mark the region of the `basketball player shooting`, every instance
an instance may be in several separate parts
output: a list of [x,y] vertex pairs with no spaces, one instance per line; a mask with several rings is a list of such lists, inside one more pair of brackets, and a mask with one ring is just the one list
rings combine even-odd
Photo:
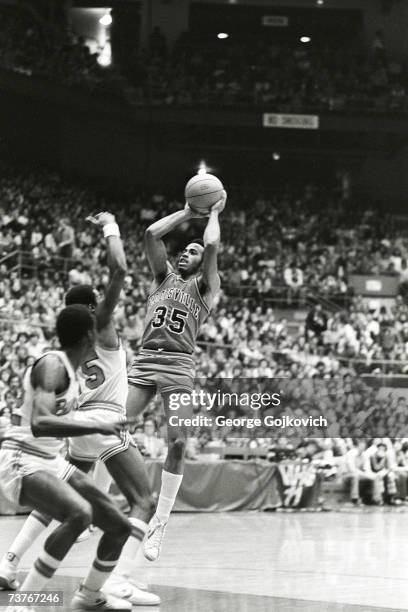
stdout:
[[[187,428],[183,426],[169,426],[169,417],[176,412],[170,410],[170,398],[175,394],[183,394],[183,404],[178,411],[178,417],[192,417],[192,405],[184,406],[186,394],[191,394],[194,385],[195,369],[193,355],[199,329],[208,316],[215,297],[220,288],[220,280],[217,267],[217,255],[220,242],[219,215],[225,207],[227,196],[226,192],[222,191],[221,199],[211,207],[210,212],[206,214],[195,212],[187,202],[184,210],[173,213],[149,226],[145,234],[145,249],[154,279],[148,299],[142,347],[129,372],[129,392],[127,406],[127,416],[131,419],[143,411],[158,391],[162,396],[167,423],[168,443],[168,453],[162,473],[161,489],[156,511],[149,524],[143,547],[145,557],[151,561],[159,559],[164,532],[181,483],[183,475]],[[185,247],[178,261],[176,273],[169,262],[163,237],[181,224],[194,218],[208,217],[208,222],[204,232],[203,240],[194,240]]]

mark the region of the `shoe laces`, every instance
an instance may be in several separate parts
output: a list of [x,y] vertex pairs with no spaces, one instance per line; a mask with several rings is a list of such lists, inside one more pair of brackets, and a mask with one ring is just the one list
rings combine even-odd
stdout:
[[153,531],[149,537],[149,539],[151,542],[151,546],[154,547],[160,548],[164,534],[167,523],[162,523],[158,521],[155,526],[153,530]]

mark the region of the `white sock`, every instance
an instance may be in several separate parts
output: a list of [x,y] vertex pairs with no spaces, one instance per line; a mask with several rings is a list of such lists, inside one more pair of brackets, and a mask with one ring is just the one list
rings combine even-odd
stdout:
[[93,479],[96,486],[102,491],[106,493],[109,493],[112,481],[112,478],[104,463],[101,460],[96,463],[95,469],[93,475]]
[[160,493],[156,511],[156,515],[161,522],[164,523],[168,521],[184,475],[173,474],[164,470],[162,472],[162,480]]
[[37,512],[33,511],[26,520],[22,528],[19,532],[8,550],[6,557],[9,562],[17,566],[18,563],[33,543],[46,528],[47,528],[51,521]]
[[147,524],[141,520],[129,516],[129,520],[132,524],[132,532],[123,549],[118,563],[112,576],[115,578],[120,577],[122,578],[131,576],[136,566],[135,560],[139,549],[147,529]]
[[96,558],[93,563],[87,575],[82,584],[87,589],[96,593],[100,591],[100,590],[107,580],[112,572],[116,565],[117,561],[102,561]]
[[22,585],[20,590],[29,591],[41,591],[47,583],[52,577],[60,565],[61,561],[53,557],[43,550],[37,559],[34,563]]

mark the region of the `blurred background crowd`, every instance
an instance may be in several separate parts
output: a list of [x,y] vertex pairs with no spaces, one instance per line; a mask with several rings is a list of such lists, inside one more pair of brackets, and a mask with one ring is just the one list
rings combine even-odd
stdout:
[[381,32],[377,33],[370,52],[357,52],[346,45],[342,47],[329,43],[318,48],[258,40],[233,42],[228,40],[216,41],[211,45],[200,44],[195,33],[184,32],[174,45],[167,45],[163,34],[157,29],[150,38],[150,45],[135,58],[129,75],[138,91],[140,103],[190,106],[236,107],[273,107],[276,112],[292,113],[314,111],[353,111],[363,108],[372,112],[406,112],[408,108],[406,69],[386,49]]
[[[393,189],[397,178],[403,178],[408,163],[405,149],[404,114],[408,109],[405,34],[398,54],[389,49],[390,31],[362,32],[381,15],[371,11],[365,23],[356,10],[343,18],[341,10],[318,12],[321,1],[304,13],[288,12],[287,28],[263,28],[262,6],[254,26],[232,13],[228,17],[232,35],[211,24],[223,22],[222,7],[191,5],[190,28],[182,32],[176,19],[171,37],[131,8],[83,8],[42,1],[0,8],[0,70],[5,102],[2,110],[17,123],[4,121],[0,142],[0,180],[0,437],[11,420],[18,419],[24,372],[44,351],[55,346],[54,323],[68,286],[86,283],[103,292],[109,277],[104,243],[99,231],[85,220],[88,214],[106,210],[115,214],[125,242],[129,270],[115,320],[127,348],[129,364],[139,349],[143,331],[145,298],[152,281],[143,249],[143,231],[153,221],[184,206],[182,191],[173,189],[196,155],[211,155],[230,186],[228,205],[222,216],[222,242],[219,259],[222,288],[211,315],[200,332],[197,350],[197,389],[229,388],[237,380],[258,391],[285,390],[285,403],[272,414],[282,417],[322,416],[328,420],[324,429],[286,428],[285,435],[272,435],[262,426],[249,431],[235,424],[211,429],[197,427],[189,443],[188,458],[257,457],[278,462],[294,459],[322,473],[326,479],[341,477],[348,481],[352,503],[400,503],[407,500],[408,450],[405,386],[408,372],[408,229],[405,215],[393,214],[389,199],[378,196],[375,188]],[[164,421],[159,397],[150,404],[133,434],[146,457],[162,458],[166,452]],[[319,113],[314,129],[266,130],[261,127],[264,113]],[[356,290],[354,275],[391,279],[398,289],[392,299],[367,299]],[[203,231],[204,223],[197,220],[181,226],[167,238],[168,252],[175,263],[181,248]],[[220,406],[221,413],[230,418],[253,416],[250,408],[238,405]],[[11,161],[14,144],[17,158],[39,159],[36,166]],[[42,100],[49,94],[49,119]],[[107,187],[114,178],[121,189]],[[389,379],[400,381],[393,392]],[[296,31],[297,18],[306,31]],[[40,168],[60,168],[62,174]],[[158,182],[171,188],[151,188]],[[78,173],[82,179],[63,178]]]
[[[343,112],[361,110],[377,113],[389,113],[408,112],[408,81],[406,75],[406,66],[388,51],[381,29],[376,33],[370,49],[365,50],[349,47],[346,40],[341,47],[335,42],[313,47],[282,42],[217,40],[212,44],[201,44],[195,32],[184,31],[171,45],[159,28],[155,27],[146,45],[130,53],[121,69],[133,87],[129,101],[140,104],[201,107],[273,107],[276,112],[339,111]],[[62,84],[104,94],[108,92],[125,96],[117,68],[104,70],[98,62],[99,52],[91,53],[83,37],[38,19],[38,14],[11,9],[3,14],[0,26],[0,66],[6,69],[40,77]]]
[[[329,192],[309,184],[296,194],[287,189],[273,196],[258,196],[249,208],[244,195],[241,202],[232,196],[222,219],[223,242],[219,260],[223,289],[213,312],[201,331],[197,356],[198,389],[225,382],[256,379],[256,390],[271,391],[278,377],[287,394],[279,416],[323,416],[329,421],[321,440],[315,439],[309,448],[307,440],[323,433],[297,427],[285,430],[285,438],[273,439],[265,428],[253,429],[250,439],[242,427],[228,426],[209,431],[198,427],[190,443],[189,456],[194,459],[204,452],[223,457],[229,445],[261,450],[266,458],[299,457],[308,449],[304,458],[335,472],[348,466],[353,435],[386,440],[386,460],[408,474],[404,442],[407,402],[393,393],[382,396],[359,377],[364,373],[407,373],[408,317],[406,298],[408,240],[392,216],[366,206],[359,208],[334,191]],[[151,221],[183,206],[182,199],[159,194],[127,194],[123,201],[65,181],[58,174],[18,169],[3,162],[0,183],[0,328],[0,433],[18,411],[22,396],[22,378],[27,367],[46,350],[55,346],[53,331],[56,314],[63,304],[64,291],[71,285],[89,282],[102,292],[109,278],[104,241],[98,230],[84,220],[88,214],[107,209],[113,211],[122,230],[128,261],[126,288],[116,313],[117,326],[127,345],[129,363],[139,348],[143,329],[145,298],[151,279],[143,249],[143,231]],[[400,294],[390,307],[374,305],[354,293],[348,283],[349,274],[356,271],[374,275],[380,273],[396,276],[400,283]],[[150,405],[134,435],[147,456],[160,457],[165,451],[163,418],[159,398]],[[171,235],[167,244],[174,262],[185,243],[203,229],[203,221],[194,221]],[[223,412],[231,418],[250,415],[252,410],[230,405]],[[296,321],[289,315],[302,308],[307,317]],[[311,381],[309,387],[301,387],[304,379]]]

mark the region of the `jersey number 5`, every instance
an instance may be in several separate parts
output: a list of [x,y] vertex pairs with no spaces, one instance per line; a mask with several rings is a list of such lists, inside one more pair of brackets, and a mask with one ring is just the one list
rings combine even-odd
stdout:
[[[176,308],[173,308],[171,313],[169,322],[167,323],[167,327],[171,332],[180,334],[184,331],[187,315],[188,317],[188,312],[183,311]],[[158,306],[154,312],[156,316],[152,321],[152,327],[156,328],[160,328],[166,324],[166,317],[168,309],[163,306]]]
[[103,371],[98,365],[91,363],[99,358],[96,353],[97,352],[93,352],[88,360],[81,365],[82,372],[86,379],[86,385],[89,389],[93,390],[103,384],[105,380],[105,376]]

